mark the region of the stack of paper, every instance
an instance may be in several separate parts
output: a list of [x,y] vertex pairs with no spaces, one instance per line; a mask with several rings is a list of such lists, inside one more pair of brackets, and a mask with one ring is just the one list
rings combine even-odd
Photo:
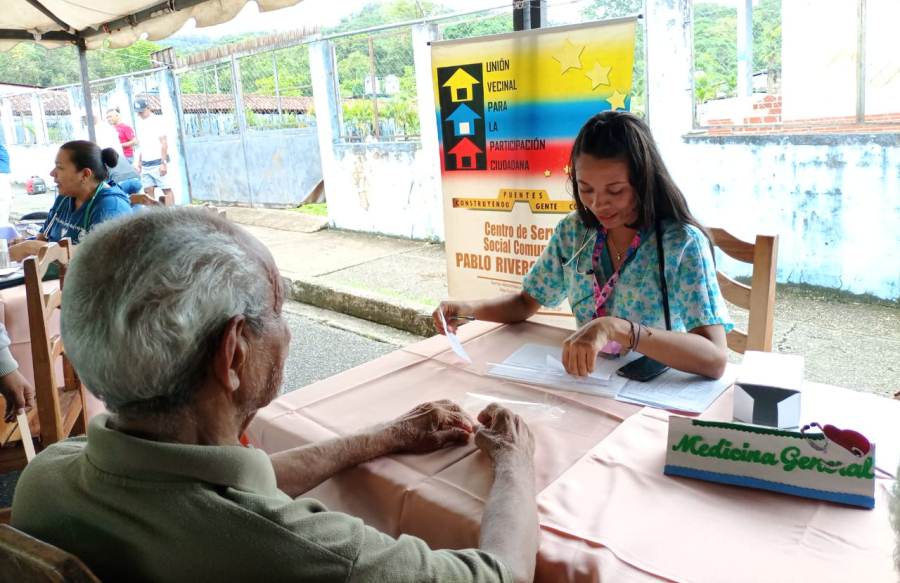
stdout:
[[615,398],[622,401],[636,403],[658,408],[685,412],[700,413],[707,409],[736,378],[737,367],[729,362],[722,378],[714,380],[697,375],[670,369],[649,382],[628,381]]
[[624,364],[641,356],[635,353],[616,359],[608,359],[602,356],[597,358],[594,372],[584,378],[567,373],[561,361],[562,351],[561,347],[535,344],[525,344],[501,363],[492,364],[487,371],[489,375],[544,386],[555,389],[579,392],[614,398],[625,380],[615,376],[615,371]]

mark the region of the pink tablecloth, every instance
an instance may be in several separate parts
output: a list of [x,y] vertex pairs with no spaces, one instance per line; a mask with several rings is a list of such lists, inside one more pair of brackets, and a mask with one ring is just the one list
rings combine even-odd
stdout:
[[[558,344],[569,332],[535,324],[504,326],[476,323],[461,328],[461,336],[474,362],[467,366],[453,355],[443,337],[432,338],[280,398],[259,414],[247,431],[252,443],[270,452],[349,433],[376,422],[392,419],[421,401],[450,398],[474,415],[491,400],[499,400],[526,418],[535,433],[538,500],[542,533],[536,581],[730,581],[797,580],[811,572],[823,572],[817,581],[830,581],[840,565],[864,564],[863,572],[885,578],[891,574],[891,542],[883,482],[879,484],[880,498],[874,511],[858,510],[757,491],[666,477],[661,473],[666,428],[665,413],[588,395],[547,390],[485,376],[488,363],[501,361],[524,342]],[[422,537],[433,547],[461,548],[476,546],[483,505],[491,484],[490,462],[471,445],[420,456],[406,455],[378,459],[343,473],[308,493],[333,509],[348,512],[393,535],[407,533]],[[895,468],[900,454],[900,403],[828,387],[814,386],[804,397],[804,411],[815,414],[815,419],[869,431],[879,447],[879,466]],[[730,413],[730,393],[725,393],[703,417],[727,419]],[[773,573],[792,573],[791,577],[772,577]]]

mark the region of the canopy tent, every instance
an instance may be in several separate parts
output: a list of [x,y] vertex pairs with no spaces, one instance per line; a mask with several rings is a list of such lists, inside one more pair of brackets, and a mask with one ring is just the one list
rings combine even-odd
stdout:
[[[0,16],[0,50],[8,50],[20,42],[31,41],[50,47],[74,44],[79,50],[81,80],[86,104],[91,103],[89,79],[85,54],[88,49],[100,48],[108,41],[111,48],[126,47],[140,39],[160,40],[179,30],[189,18],[194,18],[198,27],[209,26],[232,20],[249,0],[3,0]],[[255,0],[261,12],[295,5],[302,0]],[[90,137],[94,139],[94,122],[92,108],[86,106],[86,112]]]

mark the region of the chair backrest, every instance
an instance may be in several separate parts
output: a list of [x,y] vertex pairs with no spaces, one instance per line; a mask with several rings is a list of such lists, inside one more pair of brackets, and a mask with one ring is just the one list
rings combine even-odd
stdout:
[[99,583],[99,579],[93,574],[83,562],[76,557],[56,547],[28,535],[6,524],[0,524],[0,580],[20,583],[55,582],[88,583]]
[[45,241],[33,240],[28,240],[17,244],[9,248],[10,260],[21,263],[26,258],[37,254],[39,250],[47,246],[49,244]]
[[[83,386],[65,355],[62,340],[59,334],[50,335],[48,324],[55,311],[60,308],[66,270],[74,249],[69,240],[65,239],[57,243],[52,243],[40,249],[36,255],[25,259],[24,264],[26,295],[34,371],[34,379],[42,448],[73,435],[85,433],[85,398]],[[59,266],[59,287],[50,293],[45,293],[42,281],[48,269],[53,263]],[[58,358],[62,358],[63,383],[58,382],[55,363]]]
[[727,255],[737,260],[753,265],[751,285],[747,286],[717,270],[717,277],[722,293],[726,300],[742,308],[749,310],[748,327],[747,332],[735,328],[727,336],[728,348],[743,354],[746,350],[771,351],[772,347],[778,239],[777,235],[757,235],[754,244],[738,238],[721,228],[709,228],[714,244]]

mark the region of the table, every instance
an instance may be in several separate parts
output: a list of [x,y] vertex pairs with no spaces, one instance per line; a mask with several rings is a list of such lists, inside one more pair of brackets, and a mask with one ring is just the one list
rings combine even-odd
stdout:
[[[258,414],[247,432],[252,443],[270,453],[350,432],[395,417],[421,401],[451,398],[473,415],[492,400],[501,401],[526,419],[536,437],[536,481],[541,538],[535,581],[817,581],[893,581],[893,535],[888,517],[889,480],[878,479],[875,510],[868,511],[766,492],[665,476],[662,472],[668,413],[584,394],[554,391],[486,376],[487,363],[500,362],[524,342],[559,344],[569,331],[531,323],[506,326],[476,322],[460,328],[460,335],[474,363],[466,366],[452,354],[444,337],[431,338],[277,399]],[[491,484],[490,462],[472,444],[423,455],[396,455],[375,460],[346,471],[308,492],[331,508],[357,515],[369,524],[394,536],[404,532],[424,538],[434,549],[476,547],[483,505]],[[859,429],[877,444],[878,466],[893,472],[900,457],[900,402],[823,385],[809,384],[803,390],[803,418]],[[730,389],[701,417],[730,420],[732,397]]]
[[13,264],[15,271],[5,270],[0,271],[0,290],[20,286],[24,286],[24,268],[20,265]]

